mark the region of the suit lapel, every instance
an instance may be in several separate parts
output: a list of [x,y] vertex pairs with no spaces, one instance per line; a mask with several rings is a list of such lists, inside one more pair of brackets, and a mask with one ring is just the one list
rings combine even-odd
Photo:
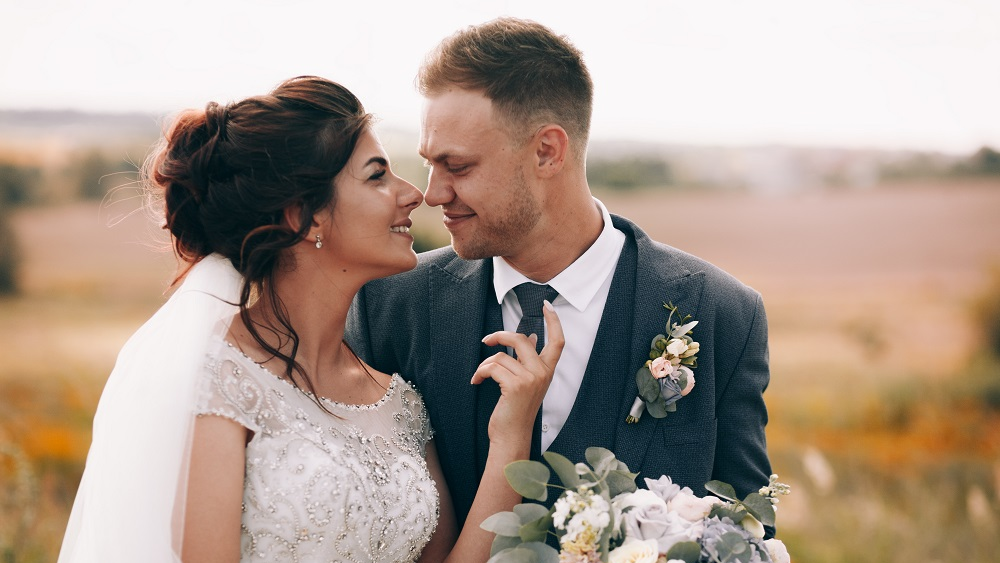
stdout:
[[623,390],[622,382],[629,365],[629,344],[633,321],[632,317],[636,266],[636,252],[634,242],[628,238],[619,258],[588,363],[573,406],[565,424],[548,450],[558,452],[575,462],[584,461],[586,448],[596,446],[613,449],[616,431],[614,418]]
[[703,274],[689,272],[671,254],[678,251],[661,246],[657,247],[637,226],[614,215],[613,220],[616,227],[634,237],[637,254],[635,277],[635,295],[632,312],[633,319],[631,337],[627,348],[629,352],[624,371],[625,380],[618,410],[613,421],[615,426],[615,450],[618,458],[627,464],[631,470],[636,471],[640,468],[653,438],[654,431],[663,419],[655,419],[646,412],[637,424],[626,424],[625,419],[638,393],[634,375],[649,357],[650,344],[654,336],[665,332],[668,313],[662,304],[670,301],[684,313],[696,318],[703,285]]
[[434,399],[427,403],[436,406],[433,418],[442,465],[447,466],[448,480],[452,483],[469,483],[468,487],[452,487],[457,509],[467,511],[474,497],[479,477],[475,472],[476,416],[476,388],[468,382],[479,363],[481,341],[480,328],[484,326],[485,311],[487,303],[484,299],[491,279],[491,266],[488,261],[465,261],[457,258],[443,268],[431,268],[429,272],[429,306],[432,334],[430,338],[428,389],[422,391]]

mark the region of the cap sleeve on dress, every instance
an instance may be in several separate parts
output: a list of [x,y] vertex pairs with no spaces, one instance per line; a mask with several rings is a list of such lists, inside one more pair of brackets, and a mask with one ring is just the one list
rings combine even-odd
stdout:
[[265,400],[265,391],[258,381],[254,380],[242,365],[230,358],[215,356],[206,362],[202,379],[200,383],[201,388],[195,410],[195,415],[214,415],[228,418],[256,433],[261,430],[260,417]]
[[399,382],[403,387],[401,391],[401,400],[404,414],[408,422],[408,427],[412,434],[412,439],[419,447],[420,454],[426,458],[426,444],[433,436],[433,430],[430,424],[428,415],[422,397],[414,387],[400,378]]

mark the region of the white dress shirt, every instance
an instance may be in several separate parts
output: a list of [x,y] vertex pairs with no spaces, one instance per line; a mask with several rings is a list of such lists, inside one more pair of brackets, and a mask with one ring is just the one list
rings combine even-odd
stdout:
[[[543,401],[541,445],[542,452],[547,450],[564,425],[570,413],[581,385],[609,293],[615,269],[626,239],[625,234],[613,227],[610,215],[603,203],[594,198],[603,218],[603,229],[597,240],[576,260],[547,283],[560,294],[553,303],[562,325],[565,337],[565,346],[555,370],[554,376]],[[521,283],[534,282],[517,271],[501,257],[493,257],[493,282],[497,300],[501,304],[504,330],[516,331],[522,312],[513,288]]]

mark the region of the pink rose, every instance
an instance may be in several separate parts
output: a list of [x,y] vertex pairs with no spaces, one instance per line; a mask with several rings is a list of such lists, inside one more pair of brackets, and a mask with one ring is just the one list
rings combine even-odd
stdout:
[[690,393],[693,389],[695,385],[695,378],[692,370],[682,365],[679,369],[683,371],[686,376],[686,383],[685,387],[681,391],[681,396],[685,396]]
[[669,360],[662,357],[658,357],[652,361],[649,367],[650,371],[654,378],[661,379],[669,375],[674,371],[674,367]]

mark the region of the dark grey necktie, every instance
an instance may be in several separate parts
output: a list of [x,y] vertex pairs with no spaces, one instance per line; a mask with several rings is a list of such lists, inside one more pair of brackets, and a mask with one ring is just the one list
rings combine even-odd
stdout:
[[559,293],[549,286],[529,282],[525,282],[513,288],[519,302],[522,312],[522,317],[515,332],[526,335],[537,334],[536,352],[541,353],[545,340],[544,336],[543,300],[547,300],[551,303]]

